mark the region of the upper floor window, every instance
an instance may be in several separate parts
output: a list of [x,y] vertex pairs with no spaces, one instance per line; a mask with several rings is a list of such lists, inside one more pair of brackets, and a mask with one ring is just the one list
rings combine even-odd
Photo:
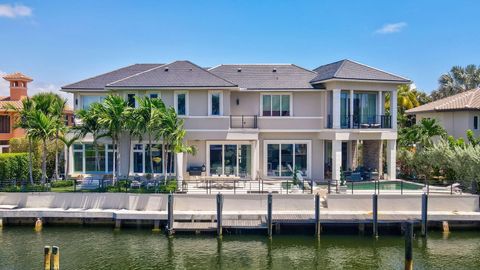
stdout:
[[133,108],[136,107],[136,103],[135,94],[127,94],[127,100],[128,106]]
[[174,106],[176,110],[177,114],[183,116],[188,115],[188,92],[183,91],[181,92],[175,92],[174,99]]
[[105,96],[82,96],[82,108],[86,110],[90,107],[90,105],[96,102],[103,102],[103,101],[105,98]]
[[217,116],[222,115],[223,115],[223,95],[221,91],[210,91],[209,94],[208,107],[208,111],[209,115]]
[[262,97],[262,116],[291,116],[291,103],[292,101],[291,94],[263,94]]
[[152,99],[157,99],[159,97],[157,93],[152,93],[148,96]]
[[478,120],[478,116],[474,116],[473,121],[473,125],[475,130],[479,129],[478,128],[478,123],[479,125]]
[[10,116],[8,115],[0,115],[0,133],[10,133]]

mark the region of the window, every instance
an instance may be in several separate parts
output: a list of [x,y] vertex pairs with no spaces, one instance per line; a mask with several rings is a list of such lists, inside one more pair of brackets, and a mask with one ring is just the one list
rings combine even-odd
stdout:
[[474,121],[473,125],[475,130],[479,129],[478,128],[478,116],[474,116],[473,121]]
[[354,124],[373,124],[377,122],[376,117],[377,109],[376,111],[377,97],[377,93],[355,93],[354,96],[354,121],[353,119]]
[[135,94],[127,94],[127,102],[129,107],[135,108],[136,106]]
[[188,115],[188,92],[175,92],[174,104],[176,111],[178,115]]
[[0,133],[10,133],[10,116],[8,115],[0,115]]
[[[150,159],[150,144],[137,143],[137,144],[132,145],[132,157],[131,170],[135,173],[143,174],[144,173],[148,173],[163,174],[163,165],[165,165],[167,169],[167,173],[174,173],[175,169],[174,155],[169,150],[167,153],[167,160],[163,159],[163,154],[164,150],[162,144],[152,144],[151,147],[152,147],[151,151],[152,159]],[[153,173],[151,168],[153,164]]]
[[266,175],[274,177],[292,177],[295,171],[299,171],[304,176],[309,176],[309,162],[310,142],[296,142],[292,143],[286,142],[284,143],[266,142]]
[[210,91],[209,94],[209,98],[208,105],[209,115],[217,116],[222,115],[223,115],[223,96],[221,91]]
[[157,99],[158,98],[158,94],[154,93],[153,93],[149,95],[151,99]]
[[291,94],[281,94],[271,95],[262,95],[262,103],[261,101],[262,109],[262,116],[291,116]]
[[81,97],[82,103],[82,108],[85,110],[87,110],[91,105],[92,104],[96,102],[101,103],[105,98],[105,96],[83,96]]
[[91,143],[85,143],[81,144],[73,144],[73,171],[77,173],[84,173],[93,174],[104,173],[108,173],[112,172],[113,168],[113,146],[110,144],[107,145],[103,144],[97,144],[97,149],[95,152],[95,146]]
[[251,176],[251,144],[244,144],[230,143],[226,144],[218,143],[208,144],[208,171],[210,175],[238,176],[244,178]]

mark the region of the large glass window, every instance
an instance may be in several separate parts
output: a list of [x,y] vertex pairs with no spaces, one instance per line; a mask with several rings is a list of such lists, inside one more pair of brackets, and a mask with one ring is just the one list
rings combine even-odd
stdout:
[[[151,165],[150,160],[150,144],[143,144],[139,143],[132,146],[132,169],[134,173],[152,173]],[[167,169],[167,173],[174,173],[175,169],[174,155],[169,150],[167,156],[167,160],[163,160],[163,152],[164,150],[162,144],[154,144],[151,146],[153,169],[153,173],[159,174],[163,173],[163,168],[164,162]]]
[[162,145],[154,144],[156,145],[152,145],[152,150],[151,148],[152,156],[152,160],[150,160],[150,145],[146,145],[145,154],[145,172],[148,173],[152,173],[151,165],[153,165],[153,173],[162,173],[163,168],[162,163]]
[[136,105],[135,94],[128,94],[127,97],[127,102],[129,107],[136,107]]
[[237,146],[236,144],[234,145],[224,145],[224,174],[228,176],[233,175],[237,175]]
[[376,123],[376,105],[377,93],[354,93],[354,122],[357,124],[372,124]]
[[136,173],[143,173],[144,169],[143,167],[144,161],[144,152],[143,145],[141,144],[135,144],[133,147],[133,172]]
[[210,175],[219,175],[232,176],[247,177],[251,175],[251,145],[247,144],[211,144],[209,147],[209,171]]
[[175,96],[176,106],[176,110],[178,115],[186,115],[188,114],[187,109],[188,104],[187,103],[187,93],[176,93]]
[[93,174],[100,173],[107,173],[112,172],[113,168],[113,148],[111,144],[106,145],[104,144],[97,144],[97,153],[95,150],[95,146],[91,143],[86,143],[82,144],[73,144],[73,172]]
[[99,103],[103,102],[103,101],[105,98],[105,96],[82,96],[82,108],[86,110],[92,105],[90,104],[97,103],[95,102]]
[[341,117],[340,122],[342,128],[348,128],[350,125],[350,100],[350,96],[349,91],[342,91],[341,94],[340,109],[340,113]]
[[213,175],[219,175],[223,174],[223,162],[222,164],[223,156],[223,145],[219,145],[215,144],[216,145],[210,145],[210,174]]
[[303,176],[307,176],[308,167],[307,163],[308,157],[308,144],[298,143],[300,144],[292,143],[279,144],[273,143],[267,143],[267,176],[291,177],[295,171],[299,171]]
[[291,103],[290,96],[291,95],[282,94],[280,95],[262,95],[262,115],[265,116],[290,116],[291,114],[290,101]]
[[220,92],[211,92],[210,95],[210,106],[209,111],[210,109],[210,115],[221,115],[222,113],[222,104],[221,106],[222,98],[222,93]]

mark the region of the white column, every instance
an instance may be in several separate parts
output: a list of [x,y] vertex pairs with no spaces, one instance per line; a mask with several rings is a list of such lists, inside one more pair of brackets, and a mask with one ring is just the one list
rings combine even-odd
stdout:
[[397,178],[396,177],[396,140],[387,140],[387,147],[386,152],[387,158],[386,156],[387,165],[387,169],[388,179],[392,180]]
[[257,178],[259,171],[260,165],[259,167],[260,162],[259,155],[259,140],[255,140],[257,141],[254,141],[252,146],[253,148],[252,157],[252,170],[251,174],[252,176],[252,180],[258,179]]
[[353,104],[354,106],[354,90],[350,90],[350,97],[349,110],[350,110],[349,114],[350,120],[349,119],[350,124],[350,128],[353,128],[353,120],[354,108]]
[[395,130],[397,130],[397,90],[393,90],[395,91],[391,91],[390,104],[390,109],[392,120],[392,128]]
[[342,141],[337,140],[333,140],[332,143],[332,180],[336,180],[337,182],[337,186],[341,185],[340,184],[340,178],[341,174],[340,173],[341,169],[342,157]]
[[332,108],[332,127],[335,129],[339,129],[340,127],[340,108],[341,94],[341,90],[339,89],[333,89],[332,92],[333,97]]
[[383,109],[384,105],[382,103],[382,91],[379,91],[377,94],[376,102],[377,100],[376,109],[376,120],[379,124],[381,120],[381,115],[383,115]]
[[177,153],[176,156],[176,166],[175,170],[176,174],[178,189],[180,189],[181,191],[183,180],[183,161],[184,153]]

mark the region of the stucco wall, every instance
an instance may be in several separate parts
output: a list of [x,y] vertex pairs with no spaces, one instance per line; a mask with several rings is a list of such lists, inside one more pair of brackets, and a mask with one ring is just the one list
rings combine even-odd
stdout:
[[466,131],[469,129],[473,130],[476,136],[480,136],[480,130],[474,130],[474,126],[473,121],[474,116],[478,116],[480,122],[480,112],[468,111],[450,111],[446,112],[433,112],[417,113],[416,116],[417,124],[424,118],[428,118],[437,119],[442,125],[446,130],[448,134],[453,136],[457,138],[461,137],[466,138]]

